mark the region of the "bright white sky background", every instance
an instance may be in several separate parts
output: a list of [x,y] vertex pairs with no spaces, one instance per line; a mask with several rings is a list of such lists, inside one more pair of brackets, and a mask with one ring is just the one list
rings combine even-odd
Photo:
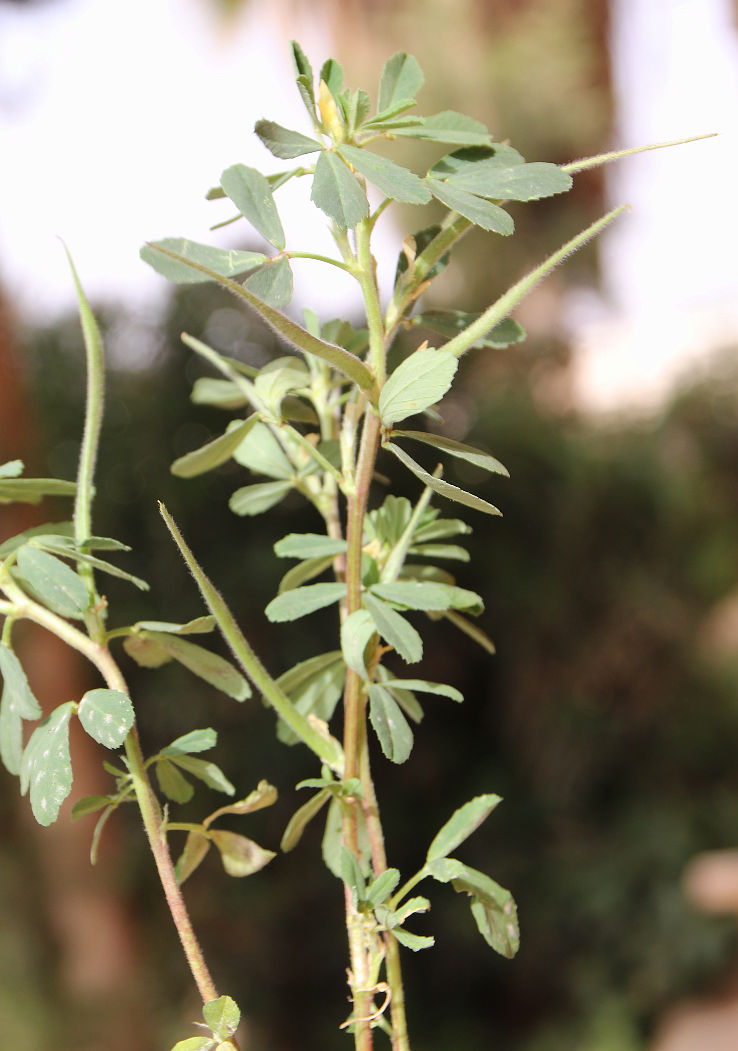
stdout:
[[[59,0],[48,4],[0,5],[0,277],[22,316],[42,323],[73,307],[73,290],[57,236],[67,241],[90,299],[118,299],[146,310],[161,302],[165,284],[137,258],[142,241],[171,235],[233,244],[235,227],[210,236],[208,226],[229,214],[223,202],[206,203],[202,194],[236,160],[274,171],[278,165],[250,133],[256,119],[265,115],[288,125],[301,120],[286,43],[295,35],[318,66],[331,50],[326,31],[312,11],[308,25],[282,15],[276,0],[252,0],[237,26],[219,27],[206,3],[190,0]],[[631,145],[717,130],[721,138],[621,162],[611,173],[612,203],[630,202],[634,209],[603,242],[604,300],[571,309],[576,343],[582,348],[579,381],[583,397],[595,408],[651,400],[680,360],[702,353],[702,333],[708,328],[711,343],[738,339],[738,209],[735,202],[738,166],[738,38],[729,0],[614,0],[613,45],[619,108],[618,142]],[[345,310],[341,275],[303,264],[297,273],[310,283],[310,298],[327,317]],[[288,233],[295,217],[307,222],[306,189],[298,183],[291,194],[279,193]],[[314,247],[319,220],[303,238],[292,238],[290,248]]]

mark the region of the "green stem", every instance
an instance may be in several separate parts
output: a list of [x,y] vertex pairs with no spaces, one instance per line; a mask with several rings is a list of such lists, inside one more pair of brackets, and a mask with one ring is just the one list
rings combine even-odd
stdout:
[[288,259],[307,259],[328,264],[336,267],[348,273],[352,273],[352,267],[346,263],[340,261],[328,256],[306,252],[294,251],[290,250],[281,254]]
[[193,554],[175,523],[164,506],[160,503],[160,511],[172,536],[197,583],[203,598],[240,665],[254,685],[272,705],[281,717],[316,754],[343,777],[343,758],[340,747],[334,739],[323,737],[295,707],[268,672],[251,647],[241,631],[225,601],[198,564]]
[[567,257],[605,229],[610,223],[627,209],[628,205],[623,205],[609,212],[577,235],[550,256],[541,264],[514,284],[511,288],[464,330],[440,348],[458,357],[472,347],[476,341],[486,335],[492,328],[506,317],[511,311],[535,286],[542,279]]
[[[137,731],[134,725],[125,740],[125,751],[132,782],[147,836],[166,899],[192,974],[204,1003],[217,998],[217,993],[195,934],[175,875],[159,805],[148,780]],[[30,620],[54,634],[72,648],[83,654],[98,670],[109,687],[130,696],[127,685],[115,661],[107,647],[91,639],[57,615],[30,599],[11,581],[2,579],[3,589],[11,600],[14,616]],[[4,612],[5,603],[0,603],[0,612]]]

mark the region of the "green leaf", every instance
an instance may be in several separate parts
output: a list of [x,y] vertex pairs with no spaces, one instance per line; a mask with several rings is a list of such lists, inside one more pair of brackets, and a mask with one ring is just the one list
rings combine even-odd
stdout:
[[394,868],[388,868],[372,881],[367,888],[365,901],[373,908],[385,902],[390,896],[396,888],[400,880],[400,873],[398,869]]
[[413,663],[421,660],[423,649],[421,637],[414,627],[406,621],[404,617],[391,607],[370,593],[366,593],[363,598],[365,606],[370,613],[380,635],[393,647],[406,663]]
[[180,772],[173,763],[166,759],[157,761],[156,766],[156,777],[162,793],[170,800],[182,804],[189,802],[194,794],[194,788]]
[[289,822],[282,837],[280,848],[283,852],[289,852],[297,846],[308,824],[317,814],[331,796],[331,792],[327,789],[323,789],[312,797],[295,812]]
[[324,82],[332,94],[337,98],[343,86],[343,72],[339,63],[334,58],[329,58],[324,63],[320,71],[319,80]]
[[[332,716],[342,691],[345,671],[340,650],[335,650],[309,659],[299,663],[281,675],[276,681],[277,685],[289,698],[298,713],[306,717],[310,712],[327,723]],[[289,745],[295,744],[299,738],[284,720],[280,720],[277,729],[277,735],[280,741]]]
[[[524,163],[516,151],[508,151],[516,156],[512,158],[502,150],[496,150],[492,156],[464,166],[448,176],[448,182],[456,188],[491,200],[533,201],[570,190],[573,184],[572,177],[555,164],[543,162]],[[431,170],[435,173],[442,173],[442,161]]]
[[164,756],[176,756],[202,752],[213,748],[217,742],[217,732],[210,728],[194,730],[176,739],[169,745],[162,749],[160,754]]
[[223,866],[227,874],[236,877],[243,877],[256,873],[272,860],[276,856],[275,852],[266,850],[248,838],[228,831],[220,830],[210,830],[210,836],[211,840],[220,852]]
[[35,729],[24,752],[21,767],[21,790],[23,794],[30,788],[30,798],[33,814],[39,824],[46,827],[56,820],[61,806],[71,790],[73,776],[69,748],[69,723],[75,707],[74,702],[70,701],[60,706]]
[[282,501],[293,486],[291,481],[276,481],[267,483],[258,483],[237,489],[230,498],[228,506],[233,513],[242,516],[255,516],[263,513]]
[[114,689],[98,688],[86,692],[79,705],[77,713],[84,729],[91,737],[108,748],[117,748],[123,744],[134,723],[134,712],[130,699],[122,692]]
[[266,240],[281,250],[285,249],[285,233],[274,200],[271,187],[266,178],[257,170],[242,164],[236,164],[224,170],[220,180],[222,188],[241,213]]
[[73,537],[74,526],[72,522],[63,522],[33,527],[7,539],[0,547],[0,560],[12,553],[32,538],[52,534],[56,536],[63,535],[67,537]]
[[320,154],[316,166],[311,195],[311,201],[342,229],[351,229],[369,215],[369,204],[362,187],[344,162],[333,151],[325,151]]
[[402,449],[390,441],[383,446],[391,452],[414,474],[426,485],[440,495],[457,502],[488,514],[497,515],[502,514],[496,507],[456,486],[432,475],[421,467]]
[[376,684],[372,684],[369,691],[370,699],[369,719],[376,733],[385,756],[395,763],[404,763],[409,756],[413,743],[413,733],[399,706],[389,691]]
[[411,933],[401,928],[393,927],[392,934],[398,942],[413,951],[417,951],[431,947],[435,944],[435,939],[431,936],[422,936]]
[[431,199],[431,194],[421,179],[410,171],[381,156],[358,147],[347,145],[340,145],[336,151],[361,174],[387,197],[404,203],[415,204],[427,204]]
[[23,749],[23,733],[21,717],[14,711],[6,696],[5,688],[0,696],[0,759],[9,773],[17,776],[20,772]]
[[[181,238],[167,238],[146,245],[139,250],[141,259],[166,278],[176,283],[198,283],[212,279],[212,276],[186,264],[190,262],[209,269],[215,275],[227,278],[239,275],[264,264],[268,261],[266,256],[259,253],[220,248],[206,245]],[[176,259],[167,253],[172,253],[180,258]]]
[[3,699],[18,716],[24,719],[37,719],[41,717],[42,710],[31,689],[22,666],[15,653],[5,643],[0,643],[0,674],[4,680]]
[[414,537],[414,543],[432,541],[449,538],[460,534],[464,535],[472,533],[472,528],[466,523],[458,519],[435,518],[417,528]]
[[484,794],[476,797],[453,813],[451,818],[447,821],[433,840],[428,850],[426,860],[428,864],[441,858],[447,857],[476,830],[501,801],[501,797],[495,794]]
[[399,127],[394,133],[399,136],[449,144],[472,146],[487,146],[491,143],[489,132],[483,124],[458,112],[448,110],[425,118],[420,126]]
[[294,566],[281,578],[278,589],[279,593],[297,588],[308,581],[320,575],[333,564],[333,555],[324,557],[308,559],[300,562]]
[[[412,316],[411,325],[431,330],[448,340],[454,337],[479,318],[480,314],[460,311],[430,311]],[[477,340],[473,347],[491,349],[501,349],[522,342],[525,338],[525,331],[519,323],[510,318],[506,318],[501,321],[486,335]]]
[[[37,535],[29,541],[28,546],[55,555],[81,562],[97,570],[127,581],[142,590],[148,590],[149,586],[144,580],[133,575],[113,564],[87,553],[85,549],[78,547],[74,540],[65,536],[49,536]],[[120,545],[122,549],[126,550],[125,545]],[[110,542],[105,541],[106,545]]]
[[203,633],[209,633],[215,629],[215,618],[210,615],[198,617],[184,624],[159,621],[139,621],[133,627],[134,631],[140,629],[180,635]]
[[215,1047],[214,1040],[208,1037],[191,1037],[177,1042],[171,1049],[171,1051],[212,1051]]
[[496,651],[495,646],[491,639],[476,625],[472,623],[457,613],[450,611],[446,611],[443,616],[484,649],[487,653],[494,654]]
[[275,156],[282,159],[289,159],[317,152],[323,148],[321,143],[298,132],[284,127],[272,121],[261,119],[255,123],[254,131],[269,151]]
[[217,818],[226,815],[237,815],[241,816],[265,808],[274,804],[278,796],[277,789],[265,780],[261,780],[256,788],[245,798],[218,808],[203,823],[204,827],[208,827]]
[[296,558],[303,559],[332,556],[345,552],[347,544],[345,540],[333,538],[322,534],[307,533],[303,534],[290,533],[274,544],[275,554],[281,558]]
[[[338,799],[334,797],[331,801],[328,811],[321,849],[323,860],[330,872],[339,879],[343,878],[341,868],[342,844],[342,809]],[[358,839],[361,865],[367,870],[371,862],[371,849],[366,824],[360,811],[358,817]]]
[[425,610],[466,609],[476,615],[482,612],[484,607],[481,597],[469,590],[428,581],[397,581],[389,583],[372,584],[371,593],[386,601],[396,603],[410,609]]
[[420,724],[424,716],[423,709],[414,693],[400,685],[391,683],[391,676],[381,664],[376,670],[376,681],[389,690],[406,715],[416,724]]
[[288,259],[284,256],[279,256],[267,265],[258,270],[245,281],[241,287],[267,306],[278,310],[287,306],[291,301],[294,288],[292,270]]
[[327,582],[306,586],[281,593],[267,605],[265,612],[269,620],[273,622],[282,622],[295,620],[334,603],[344,596],[346,592],[346,585],[342,583]]
[[[156,246],[150,246],[156,251],[215,280],[222,286],[247,303],[266,325],[292,346],[305,353],[311,353],[338,369],[354,381],[363,390],[373,392],[375,387],[373,375],[366,365],[344,349],[314,336],[242,285],[218,274],[215,270],[177,254],[159,242]],[[199,340],[185,334],[182,340],[189,346],[212,359],[214,352]]]
[[17,573],[35,594],[48,608],[65,617],[81,618],[90,605],[90,597],[84,582],[73,570],[57,558],[45,552],[26,545],[17,551]]
[[238,409],[248,404],[248,399],[234,382],[228,380],[224,380],[207,377],[201,377],[195,381],[190,398],[193,404],[205,404],[225,409]]
[[367,609],[361,609],[350,614],[343,622],[340,634],[343,657],[348,667],[355,671],[362,678],[367,678],[367,670],[364,658],[365,649],[371,637],[376,633],[377,629],[371,614]]
[[289,392],[309,388],[311,380],[307,367],[301,358],[293,356],[284,356],[273,360],[261,369],[254,381],[254,387],[258,397],[275,417],[280,417],[282,401]]
[[255,424],[248,434],[239,445],[233,454],[233,458],[241,465],[272,478],[284,481],[293,477],[295,469],[269,426],[260,422]]
[[90,814],[95,813],[110,805],[113,800],[111,796],[103,795],[88,795],[78,800],[74,804],[71,811],[71,820],[74,821]]
[[222,434],[205,445],[182,456],[175,460],[171,466],[171,471],[175,476],[189,478],[213,469],[230,459],[243,440],[258,420],[258,416],[254,413],[245,420],[241,421],[235,426],[231,426]]
[[429,875],[441,882],[452,882],[456,891],[469,894],[472,898],[471,911],[480,932],[489,946],[508,959],[514,956],[519,946],[519,933],[515,903],[510,893],[486,875],[454,859],[445,858],[434,862],[428,866]]
[[406,690],[417,691],[444,696],[457,702],[463,702],[463,696],[460,691],[449,685],[417,679],[387,679],[381,684],[388,689],[399,688]]
[[298,75],[305,78],[310,90],[310,96],[313,97],[313,88],[314,76],[311,64],[300,45],[297,41],[293,40],[290,43],[293,59]]
[[455,359],[443,352],[432,348],[418,349],[402,362],[390,375],[381,392],[379,400],[379,412],[383,425],[388,426],[437,403],[450,388],[456,371]]
[[400,101],[414,99],[424,83],[424,76],[421,68],[414,56],[401,52],[396,52],[385,64],[380,79],[377,108],[380,113],[389,109]]
[[175,865],[175,875],[179,885],[183,884],[188,877],[192,874],[204,859],[210,848],[210,840],[201,831],[192,829],[188,833],[183,850]]
[[495,204],[448,183],[428,176],[425,183],[434,197],[451,210],[457,212],[482,229],[507,236],[514,232],[514,222],[508,213],[502,208]]
[[203,1019],[219,1040],[224,1041],[235,1034],[240,1022],[240,1011],[234,1000],[228,996],[222,996],[205,1004],[203,1008]]
[[468,551],[464,548],[457,545],[441,544],[422,544],[409,547],[408,554],[429,559],[447,559],[458,560],[464,562],[470,562],[470,557]]
[[[125,650],[137,661],[144,666],[155,667],[171,658],[176,660],[198,676],[237,700],[242,701],[252,694],[247,682],[231,663],[218,655],[177,636],[163,632],[142,631],[124,641]],[[154,646],[153,652],[149,657],[152,642]]]
[[55,479],[36,478],[32,479],[11,477],[6,479],[0,479],[0,503],[7,503],[18,502],[36,504],[45,496],[74,496],[76,492],[76,483]]
[[215,763],[186,755],[172,757],[168,760],[198,779],[214,790],[230,795],[235,795],[235,788]]

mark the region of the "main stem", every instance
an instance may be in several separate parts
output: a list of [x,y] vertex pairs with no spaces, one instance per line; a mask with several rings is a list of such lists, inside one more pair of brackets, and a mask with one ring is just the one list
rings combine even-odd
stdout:
[[[359,856],[359,822],[363,818],[366,822],[375,876],[386,870],[384,839],[369,762],[366,728],[366,695],[362,679],[350,667],[347,671],[344,698],[344,733],[345,779],[358,778],[362,786],[363,801],[357,801],[344,817],[343,840],[348,849]],[[346,537],[347,543],[345,574],[347,587],[346,610],[348,615],[362,609],[362,556],[364,525],[379,442],[380,420],[371,406],[367,404],[354,478],[354,490],[348,499]],[[362,936],[362,917],[358,912],[346,887],[346,916],[351,962],[351,982],[354,999],[354,1038],[357,1051],[373,1051],[372,1018],[374,991],[370,987],[367,935]],[[356,253],[357,277],[364,297],[369,335],[369,362],[379,388],[383,385],[386,373],[387,334],[384,325],[370,244],[371,224],[366,220],[356,228]],[[390,1005],[393,1037],[393,1051],[409,1051],[398,943],[389,933],[385,935],[386,973],[391,993]]]

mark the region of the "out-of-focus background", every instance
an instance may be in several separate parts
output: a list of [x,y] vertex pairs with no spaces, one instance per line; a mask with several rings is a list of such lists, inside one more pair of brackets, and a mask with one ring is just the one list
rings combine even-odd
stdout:
[[[112,366],[97,501],[97,531],[132,543],[131,568],[153,585],[147,597],[110,584],[115,621],[198,616],[201,604],[160,523],[155,500],[164,498],[275,673],[312,652],[328,622],[310,617],[301,632],[267,630],[261,612],[284,568],[268,555],[270,539],[302,526],[298,505],[244,523],[226,510],[236,467],[186,483],[168,474],[172,459],[222,430],[223,415],[187,401],[198,368],[177,338],[184,329],[255,364],[277,351],[270,337],[211,287],[176,294],[137,259],[141,242],[173,234],[249,247],[246,228],[207,232],[224,215],[202,197],[231,162],[271,165],[250,130],[261,115],[291,126],[300,118],[287,44],[297,37],[316,66],[333,53],[353,86],[372,86],[388,54],[410,50],[427,72],[422,111],[454,107],[477,117],[531,160],[567,161],[603,150],[717,131],[721,136],[581,175],[568,196],[514,208],[514,238],[470,237],[438,287],[435,305],[480,309],[537,261],[616,202],[634,207],[602,241],[571,259],[515,312],[530,336],[519,349],[470,356],[444,414],[448,434],[486,446],[510,468],[511,481],[493,483],[503,520],[473,523],[471,584],[488,599],[482,625],[498,644],[494,659],[459,641],[428,646],[427,675],[462,687],[466,706],[430,708],[407,767],[376,762],[392,864],[416,866],[440,818],[478,791],[497,791],[506,798],[464,856],[514,891],[521,912],[522,946],[513,963],[491,955],[455,895],[437,893],[426,925],[438,948],[407,958],[409,1014],[417,1045],[428,1051],[687,1051],[738,1046],[738,883],[728,855],[695,856],[738,846],[738,368],[738,212],[733,201],[738,123],[738,10],[731,0],[158,0],[3,0],[0,20],[0,460],[22,456],[30,473],[74,476],[83,399],[81,343],[61,237],[104,324]],[[0,1032],[13,1051],[157,1051],[186,1036],[181,1020],[199,1015],[137,822],[126,813],[110,823],[95,871],[86,864],[92,819],[37,830],[12,778],[0,775]],[[297,849],[247,881],[230,880],[207,862],[186,889],[219,985],[242,1003],[251,1051],[327,1051],[346,1046],[341,902],[332,878],[315,862],[318,828]],[[243,794],[267,776],[282,795],[248,830],[274,847],[297,800],[293,783],[313,772],[309,758],[274,743],[270,717],[258,704],[236,705],[171,667],[147,673],[127,667],[149,751],[194,726],[219,726],[221,764]],[[50,706],[95,684],[71,656],[29,631],[21,638],[35,687]],[[323,318],[356,313],[353,291],[305,266],[298,274],[296,308],[313,303]],[[313,246],[320,223],[300,188],[280,201],[296,247]],[[74,797],[106,788],[98,753],[76,739]],[[35,509],[0,508],[0,539],[34,523]],[[405,231],[385,229],[379,268],[388,278]]]

